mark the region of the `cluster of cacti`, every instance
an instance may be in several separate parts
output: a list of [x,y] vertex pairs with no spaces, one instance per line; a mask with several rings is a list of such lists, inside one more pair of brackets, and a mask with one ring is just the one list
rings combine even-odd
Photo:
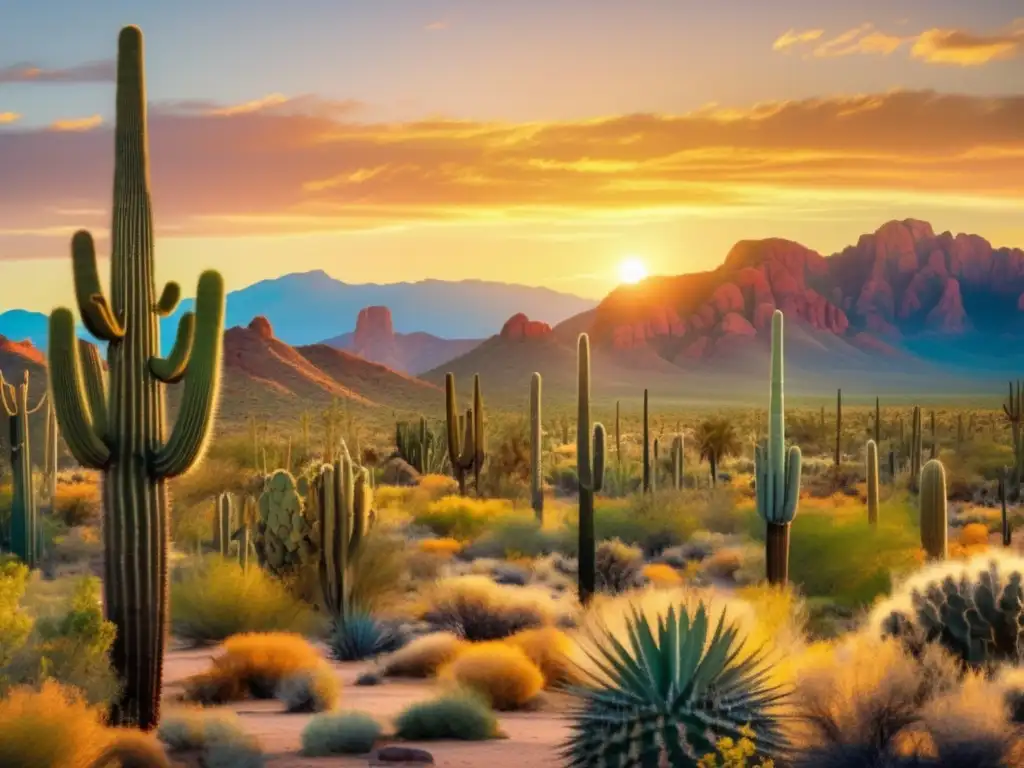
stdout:
[[422,474],[431,472],[435,465],[435,455],[440,453],[439,438],[429,427],[425,417],[421,417],[416,427],[405,421],[396,422],[395,439],[395,446],[398,456]]
[[449,461],[452,467],[453,474],[459,486],[460,494],[465,495],[467,478],[471,471],[473,475],[475,490],[480,493],[480,475],[486,456],[483,403],[479,374],[474,376],[473,407],[465,412],[465,418],[460,417],[454,373],[448,373],[445,378],[446,392],[446,423]]
[[531,378],[530,401],[530,470],[531,504],[538,522],[543,523],[543,508],[544,504],[543,483],[542,433],[541,425],[542,409],[542,374],[534,372]]
[[922,651],[926,643],[939,643],[966,664],[974,668],[988,670],[996,663],[1020,664],[1024,659],[1024,583],[1024,560],[1003,555],[985,561],[986,555],[979,555],[975,560],[964,563],[950,563],[948,568],[940,568],[917,579],[875,609],[875,621],[883,634],[901,639],[914,652]]
[[922,546],[928,559],[941,560],[946,558],[947,551],[948,520],[945,471],[940,461],[934,459],[928,461],[921,471],[919,497],[920,530]]
[[684,458],[684,441],[681,433],[674,436],[671,445],[671,466],[672,486],[674,490],[680,490],[683,486]]
[[649,421],[649,399],[648,390],[645,388],[643,396],[642,448],[642,489],[645,494],[651,492],[651,465],[650,448]]
[[[152,209],[150,200],[142,33],[132,26],[120,32],[117,65],[114,190],[110,298],[102,290],[92,236],[81,230],[71,240],[75,291],[82,322],[92,335],[108,344],[110,395],[93,365],[81,365],[74,314],[67,308],[56,309],[50,317],[48,350],[52,397],[66,445],[81,465],[104,472],[104,538],[105,547],[104,608],[117,630],[110,658],[123,682],[122,695],[110,713],[113,724],[135,724],[146,730],[158,724],[168,609],[168,498],[166,480],[187,472],[199,459],[211,433],[220,380],[224,303],[224,281],[217,272],[204,272],[199,279],[194,311],[183,314],[170,355],[160,358],[159,319],[174,312],[182,291],[176,283],[168,283],[158,297],[154,282]],[[176,425],[168,437],[164,385],[184,381]]]
[[660,438],[654,438],[652,448],[652,457],[650,477],[650,491],[654,493],[657,489],[659,464],[660,442]]
[[868,520],[870,525],[876,526],[878,521],[879,495],[879,475],[878,452],[877,443],[873,440],[868,440],[866,448],[866,485]]
[[766,574],[770,584],[785,584],[788,580],[790,526],[797,512],[800,491],[801,469],[801,452],[799,446],[792,446],[787,450],[785,443],[785,431],[783,377],[783,314],[777,309],[772,318],[770,392],[768,438],[766,447],[757,446],[755,450],[755,483],[757,511],[766,524]]
[[266,483],[266,487],[258,500],[258,517],[254,544],[260,566],[279,576],[289,575],[305,565],[311,564],[318,550],[318,532],[316,528],[316,511],[305,504],[299,490],[300,484],[290,472],[282,469],[274,472]]
[[323,465],[315,482],[317,523],[320,539],[319,544],[318,571],[324,607],[336,621],[343,622],[349,614],[351,585],[347,578],[351,561],[355,557],[369,523],[372,494],[367,470],[354,464],[343,442],[339,460],[332,465]]
[[605,457],[605,430],[602,424],[595,423],[591,432],[590,379],[590,352],[589,337],[584,333],[578,338],[578,371],[577,472],[579,513],[578,528],[578,587],[580,603],[587,604],[596,590],[596,550],[594,516],[594,494],[600,491],[603,484]]
[[34,568],[39,555],[41,542],[38,531],[39,515],[37,498],[33,481],[29,416],[38,411],[45,403],[46,394],[33,407],[29,408],[29,373],[25,371],[22,383],[16,386],[6,383],[0,372],[0,410],[6,415],[8,423],[9,461],[12,471],[12,494],[10,518],[10,550],[30,568]]

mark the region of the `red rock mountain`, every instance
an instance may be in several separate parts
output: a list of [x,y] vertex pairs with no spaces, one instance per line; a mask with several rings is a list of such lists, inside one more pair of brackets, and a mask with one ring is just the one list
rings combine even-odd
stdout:
[[598,306],[590,328],[597,342],[618,351],[648,349],[679,366],[724,356],[766,335],[774,309],[780,309],[816,339],[831,337],[872,355],[901,355],[922,339],[1024,335],[1024,252],[1018,249],[995,248],[980,236],[936,234],[926,221],[891,221],[842,251],[828,258],[795,242],[779,239],[737,242],[720,267],[708,272],[649,280],[617,289]]
[[395,333],[390,310],[384,306],[371,306],[362,309],[358,314],[355,331],[325,340],[323,344],[350,352],[368,361],[379,363],[395,371],[416,375],[463,354],[479,344],[480,340],[444,339],[421,332],[405,334]]

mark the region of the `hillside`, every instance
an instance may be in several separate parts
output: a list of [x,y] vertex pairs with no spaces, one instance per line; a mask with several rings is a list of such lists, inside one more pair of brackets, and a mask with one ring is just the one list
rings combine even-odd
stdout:
[[328,339],[321,343],[331,347],[349,351],[366,360],[379,363],[395,370],[415,375],[424,372],[466,353],[480,343],[480,339],[445,339],[423,332],[403,334],[395,332],[390,309],[382,305],[362,308],[358,314],[355,331]]

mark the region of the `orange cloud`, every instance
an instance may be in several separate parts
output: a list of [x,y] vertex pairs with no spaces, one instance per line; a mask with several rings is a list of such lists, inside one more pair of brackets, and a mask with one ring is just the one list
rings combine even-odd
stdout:
[[871,24],[864,24],[859,27],[851,29],[823,43],[814,49],[813,55],[817,57],[836,57],[857,54],[871,54],[888,55],[892,53],[910,38],[885,33],[878,30]]
[[[740,109],[711,107],[680,115],[639,114],[580,121],[522,123],[435,119],[400,123],[358,122],[356,108],[306,97],[256,110],[211,109],[209,104],[155,105],[150,113],[151,169],[158,225],[173,236],[274,234],[372,228],[422,222],[459,222],[523,218],[550,220],[590,216],[645,216],[683,210],[779,205],[780,201],[841,195],[912,199],[992,206],[1024,205],[1024,96],[988,98],[921,91],[895,91],[890,93],[763,103]],[[109,124],[79,133],[14,128],[0,133],[0,156],[5,157],[5,183],[0,189],[0,229],[39,230],[68,221],[54,218],[53,209],[109,209],[113,143]]]
[[48,69],[29,63],[20,63],[0,68],[0,84],[11,83],[39,83],[85,83],[114,82],[116,74],[116,64],[113,60],[89,61],[69,68]]
[[820,39],[825,31],[821,29],[814,29],[800,30],[790,29],[775,40],[772,47],[775,51],[785,50]]
[[966,66],[979,66],[994,61],[1012,59],[1024,53],[1024,29],[1017,22],[1006,34],[988,35],[978,35],[956,29],[931,29],[924,32],[919,36],[911,51],[913,57],[930,63]]
[[426,30],[433,31],[438,31],[447,29],[449,26],[448,22],[438,20],[440,21],[435,21],[428,24],[424,27]]
[[22,115],[18,113],[8,111],[6,112],[0,112],[0,125],[13,123],[21,119]]
[[103,123],[102,117],[98,114],[82,118],[67,119],[54,121],[50,126],[50,130],[60,132],[73,132],[88,131],[99,126]]

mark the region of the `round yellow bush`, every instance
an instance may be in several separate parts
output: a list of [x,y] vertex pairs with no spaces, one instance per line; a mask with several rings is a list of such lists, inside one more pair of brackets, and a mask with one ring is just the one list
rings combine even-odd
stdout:
[[672,567],[663,563],[647,564],[643,569],[643,574],[650,583],[656,586],[677,586],[681,584],[683,580],[679,573]]
[[437,539],[426,539],[419,541],[418,548],[421,552],[451,558],[462,549],[462,543],[453,538],[439,538]]
[[958,537],[959,543],[965,547],[974,547],[987,545],[989,541],[989,529],[984,523],[969,523],[962,528]]
[[469,646],[467,642],[450,632],[436,632],[419,637],[388,656],[383,662],[382,671],[385,676],[396,677],[425,678],[434,675],[439,669],[453,660]]
[[520,649],[541,672],[544,678],[545,688],[567,682],[571,679],[573,667],[569,659],[573,646],[572,641],[567,634],[554,627],[523,630],[505,639],[504,643]]
[[504,711],[520,709],[539,694],[544,686],[544,676],[522,649],[501,641],[490,641],[471,645],[441,670],[439,677],[442,681],[452,684],[456,687],[475,692],[486,698],[494,709]]

